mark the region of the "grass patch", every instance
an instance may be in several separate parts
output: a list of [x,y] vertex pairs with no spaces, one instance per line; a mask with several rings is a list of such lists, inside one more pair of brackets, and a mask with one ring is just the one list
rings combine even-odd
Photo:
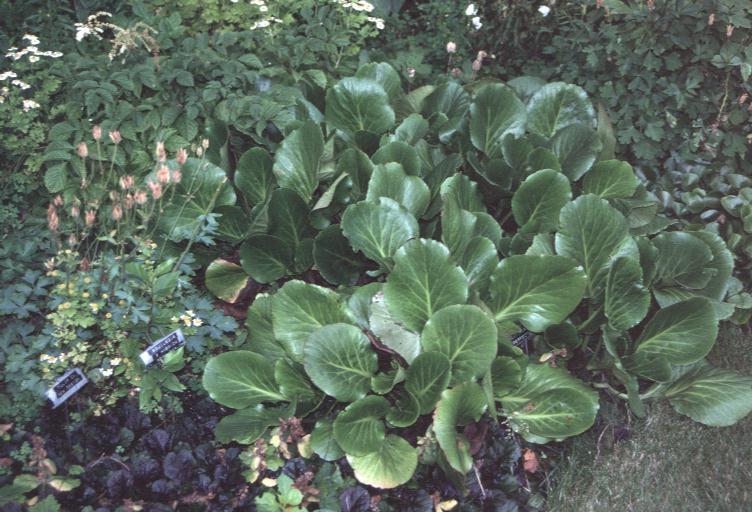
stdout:
[[[752,509],[752,415],[732,427],[712,428],[698,424],[674,411],[667,402],[652,404],[646,420],[634,422],[630,425],[632,436],[630,440],[613,444],[613,439],[627,420],[614,407],[604,406],[604,419],[599,428],[573,441],[567,458],[551,476],[557,482],[549,496],[548,505],[552,512],[595,512],[624,511],[647,512],[736,512]],[[752,336],[737,328],[729,327],[724,330],[709,359],[715,365],[748,373],[752,370]]]

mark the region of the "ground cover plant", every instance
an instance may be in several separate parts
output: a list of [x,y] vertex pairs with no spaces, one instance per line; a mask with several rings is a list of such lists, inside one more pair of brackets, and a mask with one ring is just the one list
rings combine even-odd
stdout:
[[[443,42],[448,33],[416,33],[406,54],[399,42],[373,39],[391,20],[400,32],[426,16],[450,15],[448,4],[435,12],[436,2],[219,2],[172,4],[155,0],[113,9],[80,4],[35,24],[49,28],[48,39],[69,38],[54,57],[31,33],[3,35],[9,57],[35,84],[3,93],[4,106],[33,114],[12,127],[9,162],[22,171],[0,251],[2,391],[0,395],[0,505],[11,510],[513,510],[534,511],[557,505],[551,484],[566,453],[602,434],[609,418],[651,422],[651,411],[673,410],[708,429],[734,425],[752,411],[751,380],[741,367],[710,357],[722,321],[745,322],[752,310],[745,287],[748,182],[731,159],[719,173],[681,152],[655,177],[648,157],[619,148],[625,120],[591,100],[589,80],[559,80],[557,73],[511,75],[492,52],[477,47],[465,63],[466,50],[503,24],[511,46],[560,38],[546,29],[576,6],[508,5],[495,21],[485,3],[460,6],[467,35]],[[45,404],[47,388],[75,367],[89,382],[60,407]],[[580,24],[596,19],[615,30],[632,22],[618,5],[582,9]],[[169,338],[176,343],[169,352],[150,352],[153,343]],[[650,28],[663,7],[646,7]],[[419,47],[439,35],[443,43],[426,52]],[[518,21],[535,19],[523,35]],[[615,440],[630,430],[612,427]]]

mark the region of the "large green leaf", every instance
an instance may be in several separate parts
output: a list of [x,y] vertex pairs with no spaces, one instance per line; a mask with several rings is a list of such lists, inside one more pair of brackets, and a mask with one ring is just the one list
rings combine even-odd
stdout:
[[264,401],[282,401],[286,398],[279,392],[279,388],[274,377],[274,368],[271,362],[259,354],[246,351],[233,351],[221,354],[210,359],[206,365],[202,380],[203,385],[212,399],[225,406],[240,409],[254,406]]
[[560,163],[562,170],[572,182],[579,180],[593,165],[602,146],[596,130],[581,124],[575,124],[566,127],[559,131],[551,140],[551,148]]
[[274,335],[297,362],[303,362],[303,348],[309,336],[324,325],[350,321],[336,293],[328,289],[296,280],[286,283],[273,297],[272,315]]
[[725,298],[729,288],[734,265],[733,256],[723,239],[718,235],[709,231],[697,231],[691,233],[705,242],[710,249],[713,257],[712,261],[705,266],[716,271],[705,287],[697,292],[702,295],[719,302]]
[[272,324],[272,297],[267,294],[258,294],[249,308],[246,319],[246,325],[248,336],[245,344],[240,348],[260,354],[272,362],[285,357],[287,355],[283,346],[275,339]]
[[223,205],[214,208],[214,213],[219,215],[216,233],[217,238],[228,242],[235,243],[245,240],[253,226],[248,224],[248,216],[242,208],[238,206]]
[[387,435],[379,450],[363,456],[348,455],[347,459],[358,481],[367,485],[382,489],[390,489],[404,484],[409,481],[416,469],[418,460],[417,450],[401,437],[394,435]]
[[470,109],[470,136],[472,144],[492,159],[501,156],[501,141],[503,136],[509,133],[520,134],[524,131],[526,116],[525,106],[514,93],[513,89],[505,85],[496,83],[483,86],[477,91]]
[[372,155],[372,160],[374,164],[379,164],[396,163],[400,164],[407,175],[414,176],[420,176],[421,168],[421,163],[418,154],[413,146],[401,141],[393,141],[382,146]]
[[[228,181],[224,170],[206,161],[190,158],[181,166],[182,178],[180,183],[174,184],[174,192],[169,192],[173,198],[165,208],[163,213],[159,218],[159,227],[173,242],[191,238],[202,216],[208,215],[216,207],[221,206],[234,205],[236,201],[234,189]],[[172,169],[177,168],[177,164],[173,161],[168,161],[167,165]],[[156,180],[153,172],[146,180],[152,181]]]
[[527,177],[517,190],[512,199],[512,209],[515,221],[520,227],[520,233],[543,233],[555,230],[558,224],[560,210],[571,200],[572,194],[569,181],[562,173],[549,169],[544,169],[536,172]]
[[679,379],[667,385],[664,390],[664,395],[678,412],[686,415],[697,421],[710,426],[728,426],[733,425],[752,411],[752,377],[746,376],[733,371],[715,368],[705,364],[692,369],[683,374]]
[[390,136],[390,141],[401,141],[413,146],[419,142],[427,134],[429,127],[429,123],[419,114],[415,113],[406,117],[397,128],[392,136]]
[[321,399],[319,394],[314,391],[301,365],[290,361],[286,359],[278,359],[275,364],[275,379],[279,386],[280,392],[291,401],[298,402],[315,402]]
[[489,306],[497,321],[519,320],[530,330],[536,332],[542,332],[547,325],[560,323],[576,308],[582,298],[586,283],[585,274],[575,261],[561,256],[540,256],[519,255],[508,257],[501,261],[491,277]]
[[308,121],[288,135],[283,141],[275,155],[273,171],[280,186],[295,191],[305,202],[309,202],[319,183],[319,170],[321,158],[324,152],[324,142],[322,133],[318,124],[312,121]]
[[666,232],[658,235],[651,241],[659,253],[655,263],[654,292],[657,301],[664,307],[676,302],[673,298],[676,293],[686,296],[682,289],[698,290],[706,287],[716,272],[712,267],[706,267],[714,259],[710,246],[697,236],[687,232]]
[[471,290],[476,289],[482,292],[488,284],[488,280],[499,262],[498,253],[492,241],[484,237],[474,237],[468,243],[461,257],[458,262],[465,272]]
[[603,291],[611,262],[619,256],[627,256],[638,259],[638,248],[629,234],[629,229],[626,220],[621,213],[609,205],[607,201],[591,194],[580,197],[562,209],[560,215],[560,226],[555,239],[555,246],[558,254],[571,257],[583,266],[587,279],[586,297],[597,298]]
[[639,261],[631,258],[622,257],[616,259],[613,263],[608,274],[605,293],[605,304],[604,311],[611,328],[619,332],[628,330],[636,325],[646,317],[650,303],[650,295],[648,290],[643,286],[642,271]]
[[286,275],[292,266],[294,254],[291,247],[281,239],[268,235],[257,235],[248,238],[240,248],[240,259],[242,268],[255,280],[261,283],[270,283]]
[[341,155],[337,164],[337,169],[338,173],[346,172],[352,181],[353,187],[352,191],[354,200],[359,200],[364,198],[373,169],[373,164],[365,153],[355,148],[347,148]]
[[205,284],[208,290],[218,298],[224,301],[232,303],[236,302],[241,292],[245,287],[248,281],[248,275],[239,265],[220,258],[214,261],[207,267],[205,275]]
[[402,390],[396,394],[396,398],[389,411],[386,418],[389,424],[395,427],[402,428],[408,427],[414,424],[417,420],[420,414],[420,405],[416,397],[412,393]]
[[418,401],[420,414],[427,414],[433,410],[442,393],[449,385],[451,374],[451,363],[445,355],[437,352],[425,352],[416,357],[406,372],[405,387]]
[[356,327],[341,323],[323,326],[310,335],[304,349],[304,365],[307,373],[316,386],[339,401],[350,402],[360,399],[370,390],[371,378],[377,370],[377,355],[372,349],[368,338]]
[[544,441],[550,439],[561,439],[582,433],[593,425],[598,409],[598,394],[564,369],[535,364],[529,365],[519,389],[501,399],[504,411],[512,428],[524,437]]
[[343,451],[336,442],[333,431],[333,422],[326,419],[317,421],[310,438],[311,447],[317,455],[326,461],[333,461],[339,459],[345,455]]
[[370,328],[383,344],[396,352],[406,360],[410,364],[421,351],[420,335],[410,331],[397,321],[389,311],[385,303],[383,294],[377,293],[373,298],[369,320]]
[[462,474],[466,474],[472,467],[473,461],[469,451],[470,444],[465,436],[457,432],[456,427],[466,425],[473,421],[477,421],[485,410],[487,406],[486,398],[480,386],[473,382],[468,382],[443,392],[435,412],[433,425],[437,440],[451,467]]
[[474,235],[478,218],[475,214],[460,208],[455,200],[448,200],[443,203],[441,214],[441,236],[442,241],[447,247],[456,261],[465,251],[465,249]]
[[395,120],[395,114],[389,103],[389,98],[383,87],[375,80],[349,77],[343,79],[327,92],[326,99],[326,119],[328,124],[347,133],[354,135],[357,131],[365,131],[380,135],[393,127]]
[[618,160],[608,160],[597,162],[586,175],[583,184],[583,194],[594,194],[604,199],[611,198],[628,198],[632,196],[639,183],[631,165],[625,162]]
[[236,187],[243,195],[250,206],[266,202],[275,184],[275,180],[273,170],[273,161],[268,152],[264,148],[256,147],[248,150],[239,158],[235,169],[234,182]]
[[635,353],[624,361],[627,367],[646,376],[642,369],[652,365],[652,360],[661,359],[675,365],[685,365],[693,363],[705,357],[714,345],[718,330],[718,322],[711,302],[703,297],[696,297],[674,304],[658,311],[646,325],[636,343]]
[[371,395],[360,399],[347,406],[336,418],[333,425],[335,438],[339,446],[349,455],[365,455],[378,450],[385,437],[385,425],[383,420],[389,412],[390,404],[386,399],[380,396]]
[[290,414],[289,407],[281,406],[268,408],[260,403],[254,407],[239,410],[221,419],[215,428],[216,439],[221,443],[228,443],[232,441],[236,441],[242,444],[252,444],[270,427],[279,425],[280,420],[288,418]]
[[451,262],[448,249],[442,244],[433,240],[417,239],[408,242],[398,250],[394,257],[395,265],[384,286],[384,294],[387,306],[392,315],[414,332],[420,332],[428,319],[437,311],[447,306],[466,302],[468,294],[468,282],[463,270]]
[[439,127],[439,136],[442,141],[446,141],[460,128],[466,117],[470,104],[470,95],[464,90],[462,86],[455,82],[448,82],[437,87],[426,98],[423,105],[423,112],[427,118],[440,113],[446,116],[446,121],[443,125]]
[[407,241],[417,235],[419,230],[417,220],[403,207],[391,199],[382,197],[376,202],[364,201],[348,206],[343,215],[341,225],[344,234],[348,239],[354,250],[362,252],[368,258],[377,262],[384,268],[392,268],[392,258],[398,249]]
[[307,205],[295,191],[285,188],[279,188],[272,193],[268,209],[268,233],[280,239],[295,251],[303,238],[307,235],[309,224],[308,218],[310,211]]
[[403,94],[402,89],[401,80],[399,75],[390,64],[383,62],[378,63],[371,63],[361,66],[356,72],[355,77],[365,79],[369,79],[376,82],[381,85],[388,96],[390,101],[394,101],[395,99]]
[[561,82],[554,82],[541,87],[533,96],[528,104],[527,129],[531,132],[550,138],[563,128],[575,124],[583,124],[595,129],[595,112],[584,90],[576,85],[572,85]]
[[469,179],[466,175],[458,173],[448,178],[441,184],[440,193],[441,197],[444,202],[455,201],[458,206],[463,209],[474,213],[479,212],[485,213],[486,209],[476,183]]
[[519,387],[525,372],[523,367],[512,356],[499,356],[493,360],[490,373],[494,397],[497,399],[502,399]]
[[421,336],[421,344],[424,351],[441,353],[451,361],[452,382],[456,384],[474,379],[485,374],[489,369],[497,351],[497,330],[494,321],[479,308],[472,305],[454,305],[443,308],[432,315],[426,323]]
[[318,234],[314,241],[313,256],[315,264],[320,273],[329,283],[348,286],[355,284],[368,262],[360,255],[353,251],[347,239],[343,235],[339,223],[327,227]]
[[423,180],[416,176],[408,176],[403,170],[402,165],[395,163],[390,163],[382,165],[377,165],[374,170],[368,186],[366,200],[376,203],[380,197],[386,197],[392,199],[403,206],[418,219],[426,211],[430,198],[430,190]]

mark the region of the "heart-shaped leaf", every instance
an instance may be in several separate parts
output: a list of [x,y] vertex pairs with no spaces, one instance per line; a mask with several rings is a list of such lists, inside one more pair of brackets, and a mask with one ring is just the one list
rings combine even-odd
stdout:
[[387,131],[393,127],[395,120],[395,114],[389,103],[389,98],[383,87],[375,80],[351,77],[343,79],[327,92],[326,99],[326,119],[328,124],[336,128],[352,135],[360,131],[366,131],[379,135]]
[[401,437],[394,435],[387,435],[379,450],[363,456],[348,455],[347,459],[352,468],[356,478],[362,483],[381,489],[390,489],[404,484],[409,481],[416,469],[418,460],[417,450]]
[[596,130],[581,124],[573,124],[562,129],[551,139],[551,148],[561,165],[562,171],[572,182],[579,180],[593,165],[602,146]]
[[296,280],[286,283],[273,297],[272,315],[274,335],[283,345],[296,362],[303,362],[303,348],[309,336],[323,326],[350,321],[336,293],[328,289]]
[[316,386],[339,401],[350,402],[363,398],[370,389],[371,378],[377,370],[377,357],[367,337],[357,328],[351,325],[339,323],[321,327],[309,336],[304,349],[304,365],[307,373]]
[[240,248],[240,258],[242,269],[255,280],[261,283],[270,283],[286,275],[293,264],[293,252],[291,247],[281,239],[268,235],[257,235],[248,238]]
[[366,200],[376,203],[380,197],[387,197],[402,205],[418,219],[425,211],[430,201],[430,190],[423,180],[415,176],[407,176],[400,164],[390,163],[383,165],[376,165],[369,183]]
[[549,169],[544,169],[536,172],[527,177],[517,190],[512,199],[512,209],[515,220],[520,228],[520,233],[543,233],[555,230],[558,224],[560,210],[571,200],[572,195],[569,181],[562,173]]
[[348,239],[352,247],[385,268],[392,268],[392,258],[396,252],[405,242],[418,234],[418,223],[414,216],[392,199],[382,197],[376,202],[364,201],[348,206],[344,213],[341,223],[343,233]]
[[594,194],[604,199],[611,198],[627,198],[632,196],[639,182],[632,168],[628,163],[618,160],[608,160],[597,162],[586,175],[583,184],[583,194]]
[[497,331],[494,321],[475,305],[455,305],[443,308],[430,317],[426,323],[421,336],[421,344],[424,351],[441,353],[449,359],[451,363],[452,384],[455,384],[471,380],[486,373],[490,367],[497,350]]
[[594,129],[596,118],[595,111],[592,106],[585,91],[581,88],[575,85],[566,84],[562,82],[555,82],[544,85],[533,95],[528,104],[527,127],[528,131],[538,134],[544,137],[549,138],[565,127],[575,124],[583,124]]
[[586,283],[585,275],[577,263],[567,257],[518,255],[506,258],[500,262],[491,277],[489,306],[497,321],[520,320],[526,328],[535,332],[542,332],[547,325],[560,323],[576,308],[582,298]]
[[468,294],[468,282],[463,270],[451,263],[448,249],[442,244],[433,240],[417,239],[406,243],[394,256],[395,265],[384,286],[384,294],[387,306],[392,315],[414,332],[420,332],[428,319],[437,311],[447,306],[466,302]]
[[339,446],[349,455],[364,455],[377,451],[385,438],[385,427],[383,419],[389,413],[390,403],[384,398],[379,396],[371,395],[360,399],[347,406],[337,417],[334,422],[334,436]]
[[259,354],[246,351],[233,351],[221,354],[212,358],[207,362],[202,379],[203,385],[213,400],[225,406],[240,409],[254,406],[264,401],[282,401],[286,398],[279,392],[279,388],[274,376],[274,369],[273,364]]
[[206,270],[205,277],[205,284],[208,290],[218,298],[224,301],[231,303],[236,302],[241,292],[245,287],[248,281],[248,275],[239,265],[220,258],[212,262]]

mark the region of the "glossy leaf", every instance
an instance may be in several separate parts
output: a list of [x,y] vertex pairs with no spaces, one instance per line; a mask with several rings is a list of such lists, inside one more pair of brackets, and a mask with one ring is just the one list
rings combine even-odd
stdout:
[[351,77],[343,79],[327,92],[326,99],[326,119],[328,124],[347,133],[354,134],[359,131],[367,131],[379,135],[392,128],[395,121],[395,114],[389,103],[389,98],[383,87],[375,80]]
[[227,443],[234,441],[244,444],[253,444],[270,427],[279,425],[280,421],[290,416],[289,408],[285,406],[279,407],[268,407],[260,404],[253,407],[239,410],[221,419],[215,428],[216,439],[221,443]]
[[578,86],[557,82],[544,85],[533,95],[528,104],[527,129],[548,139],[565,127],[575,124],[582,124],[594,128],[596,119],[595,112],[584,90]]
[[280,392],[274,376],[274,367],[269,361],[259,354],[246,351],[233,351],[221,354],[210,359],[206,365],[202,380],[203,385],[213,400],[225,406],[240,409],[254,406],[264,401],[275,401],[286,400]]
[[385,437],[385,427],[383,419],[388,414],[390,407],[389,402],[381,396],[370,395],[355,401],[339,413],[333,424],[334,436],[339,446],[349,455],[365,455],[378,450]]
[[241,292],[245,287],[248,282],[248,275],[239,265],[220,258],[214,261],[207,267],[205,275],[205,284],[208,290],[218,298],[224,301],[231,303],[236,302]]
[[571,187],[568,179],[562,173],[548,169],[535,172],[527,177],[517,190],[512,199],[512,209],[515,221],[520,227],[520,233],[544,233],[555,230],[558,224],[560,210],[570,202],[572,196]]
[[597,133],[594,129],[580,124],[575,124],[566,127],[559,131],[551,140],[551,150],[556,156],[561,166],[563,173],[573,182],[579,180],[593,165],[602,146]]
[[616,259],[609,270],[606,285],[604,311],[611,328],[617,331],[625,331],[635,326],[645,318],[650,304],[650,295],[648,290],[643,286],[642,269],[638,261],[631,258],[622,257]]
[[417,218],[425,212],[430,199],[430,190],[423,180],[416,176],[407,176],[400,164],[390,163],[376,166],[369,183],[366,200],[376,203],[380,197],[386,197],[392,199],[404,207]]
[[397,321],[389,311],[385,303],[383,294],[379,293],[373,297],[369,319],[369,324],[372,331],[379,339],[383,344],[396,352],[405,359],[409,365],[421,351],[421,344],[419,335],[405,328],[402,324]]
[[347,459],[358,481],[367,485],[382,489],[392,489],[409,481],[416,469],[418,460],[417,450],[401,437],[394,435],[387,435],[379,450],[363,456],[348,455]]
[[311,435],[310,441],[311,447],[317,455],[326,461],[333,461],[339,459],[345,455],[343,451],[334,438],[333,426],[333,422],[329,420],[323,419],[317,421]]
[[323,135],[318,124],[312,121],[308,121],[285,138],[276,153],[273,167],[273,171],[280,186],[294,191],[306,202],[310,201],[314,192],[318,186],[320,161],[324,151],[324,144]]
[[477,92],[470,108],[470,136],[472,144],[479,150],[492,158],[501,156],[501,141],[503,136],[507,134],[519,134],[523,133],[526,116],[525,106],[519,99],[511,88],[502,84],[495,83],[482,86]]
[[235,171],[234,180],[235,185],[245,198],[249,206],[251,206],[265,202],[271,193],[276,181],[273,172],[273,161],[268,152],[264,148],[256,147],[250,149],[241,155],[237,163]]
[[268,235],[256,235],[247,239],[240,248],[240,261],[244,271],[255,280],[261,283],[270,283],[286,275],[293,264],[293,255],[292,248],[282,240],[276,237]]
[[367,261],[360,255],[355,253],[341,231],[341,225],[331,225],[320,232],[315,239],[313,251],[314,262],[321,275],[331,284],[348,286],[355,284],[365,268]]
[[458,433],[456,428],[478,420],[487,407],[485,396],[480,386],[473,382],[468,382],[443,392],[434,414],[434,422],[433,426],[436,438],[450,466],[455,470],[463,474],[469,472],[472,467],[473,460],[469,452],[469,442],[463,434]]
[[406,372],[405,381],[405,387],[418,401],[420,414],[427,414],[433,410],[442,393],[449,385],[451,373],[451,363],[445,355],[437,352],[424,352],[415,358]]
[[639,182],[632,168],[628,163],[618,160],[607,160],[596,163],[586,175],[583,184],[583,194],[594,194],[604,199],[613,198],[627,198],[632,196]]

